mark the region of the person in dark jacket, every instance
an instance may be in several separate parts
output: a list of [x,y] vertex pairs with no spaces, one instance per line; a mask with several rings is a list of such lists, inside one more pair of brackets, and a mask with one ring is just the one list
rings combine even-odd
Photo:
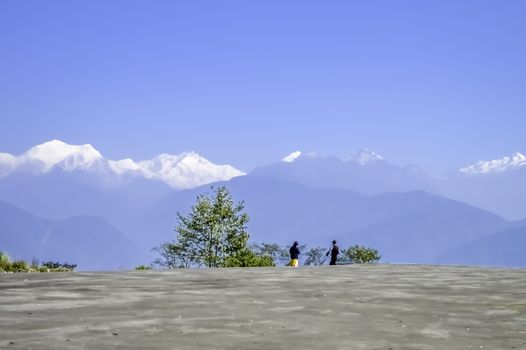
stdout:
[[339,248],[337,245],[337,244],[336,240],[333,240],[332,243],[332,248],[328,251],[326,255],[329,256],[327,255],[331,254],[331,259],[329,265],[336,265],[337,259],[339,252]]
[[291,260],[289,266],[296,267],[298,266],[299,260],[299,255],[300,253],[298,240],[297,242],[296,240],[290,248],[289,253],[290,251]]

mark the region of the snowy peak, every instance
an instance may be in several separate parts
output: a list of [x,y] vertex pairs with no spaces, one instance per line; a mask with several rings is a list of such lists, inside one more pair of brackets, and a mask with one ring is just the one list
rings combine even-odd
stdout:
[[523,153],[516,152],[510,156],[505,156],[499,159],[492,160],[488,161],[479,161],[475,163],[459,169],[460,173],[468,175],[502,172],[524,166],[526,166],[526,157]]
[[321,154],[315,151],[304,152],[300,151],[296,151],[284,157],[281,161],[287,163],[292,163],[297,161],[301,159],[310,159],[327,158],[327,156]]
[[237,176],[246,174],[229,165],[216,165],[194,152],[188,152],[175,155],[163,153],[149,160],[136,162],[129,158],[115,161],[106,159],[90,144],[80,145],[70,145],[58,140],[53,140],[33,147],[19,157],[6,153],[0,153],[0,176],[4,176],[18,170],[33,173],[46,173],[57,168],[67,172],[78,170],[95,174],[103,178],[140,177],[162,181],[175,188],[191,188],[217,181],[225,181]]
[[15,166],[25,165],[31,167],[34,171],[49,172],[53,167],[58,166],[67,171],[72,171],[76,169],[89,169],[97,162],[103,160],[102,155],[94,148],[90,144],[78,145],[70,145],[58,140],[53,140],[33,147],[19,157],[15,157]]
[[282,159],[283,162],[289,163],[293,162],[299,157],[303,154],[302,153],[301,151],[295,151],[288,155],[283,158]]
[[384,160],[384,158],[380,155],[368,149],[362,149],[352,155],[349,161],[354,161],[359,163],[362,165],[364,165],[370,162],[379,161]]

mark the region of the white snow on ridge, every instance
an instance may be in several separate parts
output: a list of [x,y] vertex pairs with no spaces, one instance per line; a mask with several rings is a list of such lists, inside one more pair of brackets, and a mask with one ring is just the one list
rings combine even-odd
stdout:
[[17,160],[16,157],[12,156],[11,154],[5,153],[0,153],[0,177],[6,175],[16,167]]
[[194,152],[189,152],[176,155],[162,154],[150,160],[139,162],[139,165],[147,178],[158,179],[162,180],[175,188],[191,188],[217,181],[225,181],[234,177],[246,175],[245,173],[240,171],[229,165],[216,165]]
[[501,172],[523,166],[526,166],[526,156],[516,151],[512,156],[506,156],[499,159],[492,160],[488,161],[479,161],[473,164],[459,169],[459,172],[467,175],[480,174],[492,173],[497,172]]
[[54,140],[35,146],[21,156],[21,163],[40,163],[41,167],[41,171],[46,172],[50,171],[55,166],[60,164],[60,166],[63,170],[70,171],[77,169],[86,169],[91,167],[94,163],[103,159],[101,154],[89,144],[81,145],[70,145],[58,140]]
[[[344,161],[356,162],[362,165],[375,161],[384,160],[382,156],[368,149],[363,149],[353,154],[348,158],[341,160]],[[282,162],[291,163],[295,161],[300,157],[305,158],[324,158],[328,157],[313,151],[304,153],[297,151],[293,152],[282,159]]]
[[131,159],[129,158],[128,158],[116,161],[110,160],[107,161],[108,166],[111,170],[113,172],[118,175],[122,175],[126,173],[132,172],[139,172],[140,174],[141,168],[141,167]]
[[349,160],[351,161],[355,161],[361,164],[361,165],[365,165],[367,163],[375,161],[384,160],[384,158],[380,155],[368,149],[363,149],[353,154]]
[[94,148],[90,145],[70,145],[57,140],[53,140],[34,147],[18,157],[7,153],[0,153],[0,177],[18,170],[29,171],[33,173],[46,173],[55,168],[59,168],[68,172],[79,170],[96,174],[100,176],[135,176],[162,181],[175,188],[191,188],[218,181],[225,181],[237,176],[247,175],[229,165],[216,165],[194,152],[182,153],[178,155],[162,154],[150,160],[136,162],[129,158],[115,161],[106,159]]
[[283,162],[288,162],[288,163],[292,162],[298,158],[303,153],[300,151],[297,151],[293,152],[287,156],[283,158],[282,159]]

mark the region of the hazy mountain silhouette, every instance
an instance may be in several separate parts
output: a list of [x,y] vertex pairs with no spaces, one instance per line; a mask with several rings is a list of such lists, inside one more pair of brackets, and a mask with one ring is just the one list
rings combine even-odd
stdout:
[[450,176],[447,182],[442,183],[439,193],[444,196],[458,199],[491,211],[503,216],[508,219],[517,220],[526,218],[526,166],[521,167],[498,172],[467,175],[457,173]]
[[504,230],[491,234],[463,244],[442,256],[437,259],[437,263],[450,264],[462,264],[488,266],[515,267],[526,267],[526,256],[525,252],[526,244],[526,223],[525,225]]
[[30,262],[33,258],[37,258],[40,262],[52,260],[54,261],[74,263],[78,265],[78,269],[90,270],[132,268],[135,263],[143,261],[144,256],[124,235],[101,218],[93,216],[78,216],[56,221],[42,219],[24,210],[20,209],[0,200],[0,251],[5,251],[14,259],[23,259]]
[[0,179],[0,199],[31,212],[38,216],[55,220],[63,219],[71,216],[88,215],[99,216],[104,218],[121,231],[126,232],[132,224],[132,219],[145,211],[148,207],[174,190],[167,185],[158,181],[136,178],[116,184],[102,182],[95,176],[81,172],[75,172],[67,173],[58,170],[45,174],[38,175],[20,174],[13,174]]
[[396,217],[381,219],[364,229],[352,231],[339,237],[341,241],[374,247],[380,251],[385,262],[404,262],[411,263],[432,262],[433,257],[437,257],[456,246],[501,229],[510,224],[494,214],[466,204],[461,202],[446,199],[423,192],[410,192],[402,194],[392,194],[375,196],[376,206],[375,210],[397,212]]

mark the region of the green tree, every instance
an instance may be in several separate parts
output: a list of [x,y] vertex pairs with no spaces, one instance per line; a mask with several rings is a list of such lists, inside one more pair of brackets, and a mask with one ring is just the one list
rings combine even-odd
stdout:
[[342,250],[343,258],[351,263],[361,264],[366,263],[377,263],[381,259],[381,255],[379,255],[379,252],[375,249],[363,246],[356,245],[346,249]]
[[200,194],[187,217],[177,212],[178,223],[176,227],[177,241],[160,244],[162,245],[154,249],[162,256],[156,260],[157,264],[171,268],[196,266],[217,267],[231,265],[233,257],[239,256],[246,254],[249,235],[246,228],[249,218],[244,212],[244,202],[235,203],[227,187],[221,186],[212,194]]

